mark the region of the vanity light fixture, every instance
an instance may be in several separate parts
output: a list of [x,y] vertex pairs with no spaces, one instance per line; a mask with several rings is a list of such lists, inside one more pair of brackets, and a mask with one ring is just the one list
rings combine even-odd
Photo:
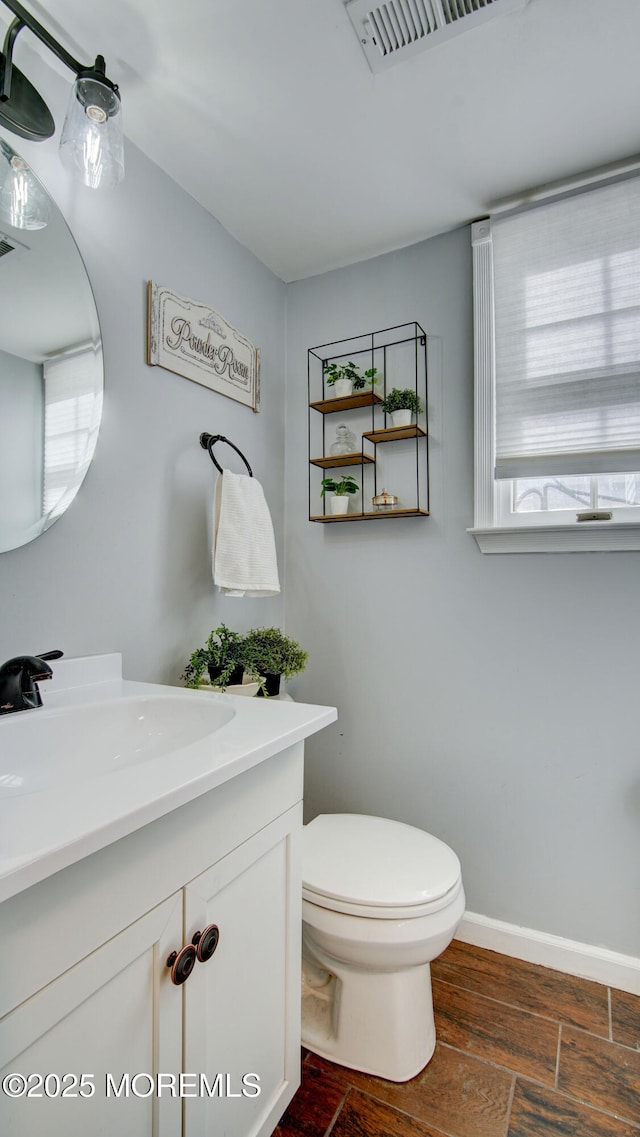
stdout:
[[40,23],[16,0],[1,0],[14,16],[5,36],[0,62],[0,123],[13,133],[32,141],[43,141],[51,137],[55,129],[55,123],[47,106],[37,91],[13,63],[13,49],[17,35],[25,26],[77,76],[60,140],[61,161],[89,187],[98,188],[114,186],[124,177],[124,166],[121,103],[118,87],[106,77],[104,57],[98,55],[93,66],[85,66],[68,53]]
[[6,141],[0,138],[0,218],[15,228],[30,230],[41,229],[48,224],[50,212],[50,198],[23,158],[12,150]]

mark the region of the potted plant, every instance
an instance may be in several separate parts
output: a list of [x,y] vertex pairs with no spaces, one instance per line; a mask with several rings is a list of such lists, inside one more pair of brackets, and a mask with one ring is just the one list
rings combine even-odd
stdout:
[[350,361],[345,364],[330,363],[324,369],[325,381],[328,387],[333,387],[333,395],[337,397],[344,397],[350,395],[353,391],[361,390],[368,384],[374,385],[377,381],[377,368],[370,368],[361,375],[356,364]]
[[264,688],[257,694],[278,695],[281,677],[287,679],[304,669],[309,654],[302,649],[298,643],[285,635],[278,627],[263,627],[250,630],[246,635],[243,643],[245,666],[247,670],[258,676],[264,677]]
[[334,514],[345,514],[348,512],[349,500],[349,495],[354,494],[358,491],[359,487],[357,483],[351,475],[344,475],[341,479],[337,480],[332,478],[322,478],[322,484],[321,497],[328,493],[334,495],[329,498],[330,513]]
[[333,388],[332,394],[337,397],[349,396],[352,392],[354,382],[359,379],[357,366],[351,360],[347,363],[339,364],[333,362],[324,367],[324,372],[326,385]]
[[412,414],[418,415],[423,409],[423,403],[416,391],[410,388],[400,389],[394,387],[382,401],[380,405],[385,414],[391,415],[393,427],[399,427],[411,425]]
[[371,368],[366,370],[362,376],[358,374],[353,378],[353,389],[357,391],[365,387],[368,382],[372,386],[377,383],[377,368]]
[[244,637],[222,624],[211,632],[204,647],[197,649],[192,653],[182,676],[188,688],[198,688],[206,671],[208,671],[211,684],[223,691],[229,684],[241,684],[245,667]]

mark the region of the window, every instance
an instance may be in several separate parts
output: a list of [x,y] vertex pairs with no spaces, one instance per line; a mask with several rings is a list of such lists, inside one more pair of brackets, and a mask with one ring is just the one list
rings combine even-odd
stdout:
[[44,438],[43,514],[51,522],[61,515],[75,496],[89,466],[96,444],[102,405],[102,371],[100,349],[92,345],[66,351],[46,359],[43,364],[44,402],[45,415]]
[[640,179],[635,177],[473,224],[476,391],[476,506],[474,534],[484,552],[619,549],[640,549]]

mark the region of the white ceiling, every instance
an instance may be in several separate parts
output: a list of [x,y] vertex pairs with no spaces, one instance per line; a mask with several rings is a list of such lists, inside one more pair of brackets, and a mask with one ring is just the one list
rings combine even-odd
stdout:
[[530,0],[524,10],[493,19],[379,75],[372,75],[341,0],[47,0],[26,5],[76,55],[89,61],[99,52],[106,56],[108,76],[120,84],[126,135],[283,280],[291,281],[413,243],[485,214],[494,200],[640,152],[640,0]]

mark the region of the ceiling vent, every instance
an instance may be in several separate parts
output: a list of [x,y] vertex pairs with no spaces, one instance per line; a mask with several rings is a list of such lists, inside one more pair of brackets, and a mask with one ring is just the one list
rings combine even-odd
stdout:
[[29,251],[29,247],[16,240],[14,237],[10,237],[4,233],[0,232],[0,258],[4,258],[10,254],[14,254],[14,257],[20,257],[25,253]]
[[496,15],[507,13],[524,7],[528,0],[389,0],[372,7],[371,0],[349,0],[346,8],[372,71],[378,72],[440,43],[447,38],[464,32]]

